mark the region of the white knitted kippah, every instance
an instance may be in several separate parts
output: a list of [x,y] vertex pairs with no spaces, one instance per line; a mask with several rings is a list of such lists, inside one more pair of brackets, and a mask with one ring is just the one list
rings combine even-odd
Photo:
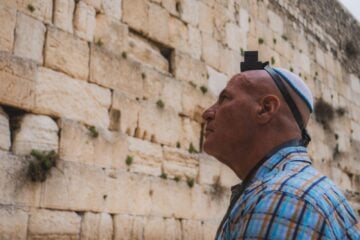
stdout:
[[297,75],[283,68],[273,67],[274,71],[281,76],[281,78],[285,80],[291,87],[303,100],[306,104],[310,111],[312,113],[314,109],[313,96],[309,88],[304,81],[304,80]]

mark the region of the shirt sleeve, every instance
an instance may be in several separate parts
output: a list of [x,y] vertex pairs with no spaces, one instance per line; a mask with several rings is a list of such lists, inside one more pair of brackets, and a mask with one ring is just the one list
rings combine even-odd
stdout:
[[330,231],[329,225],[324,216],[309,203],[293,195],[281,192],[273,191],[275,192],[266,193],[260,197],[253,203],[249,209],[245,209],[243,213],[231,220],[230,228],[238,231],[230,231],[235,234],[230,239],[248,239],[252,238],[261,239],[329,239],[335,238]]

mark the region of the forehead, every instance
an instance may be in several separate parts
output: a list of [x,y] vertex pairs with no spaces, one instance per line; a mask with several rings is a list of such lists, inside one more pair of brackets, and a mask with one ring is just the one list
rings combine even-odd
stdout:
[[240,73],[235,75],[230,79],[230,80],[227,85],[225,89],[226,90],[230,91],[233,90],[240,90],[244,88],[244,85],[249,82],[245,75],[246,74]]

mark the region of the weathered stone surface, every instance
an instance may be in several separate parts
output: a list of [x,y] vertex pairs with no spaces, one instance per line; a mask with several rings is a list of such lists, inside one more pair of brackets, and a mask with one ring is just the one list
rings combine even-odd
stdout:
[[35,239],[38,237],[42,238],[51,237],[62,237],[65,235],[70,239],[74,239],[78,236],[80,231],[80,227],[81,217],[74,212],[56,211],[40,209],[32,213],[29,218],[29,238]]
[[219,161],[212,157],[206,154],[201,154],[199,157],[199,183],[202,184],[213,184],[217,181],[219,180],[221,172],[221,165],[222,165]]
[[250,31],[249,30],[249,15],[247,10],[243,8],[240,8],[238,18],[238,20],[237,20],[241,29],[246,32]]
[[0,52],[0,81],[1,85],[0,92],[0,101],[1,103],[10,105],[24,109],[30,109],[34,107],[35,94],[35,81],[37,74],[37,70],[36,63],[32,61],[27,61],[17,57],[14,57],[4,52]]
[[189,179],[196,180],[198,171],[198,162],[196,154],[190,154],[186,151],[178,149],[172,148],[164,148],[164,157],[165,161],[163,163],[163,170],[166,175],[171,178],[178,177],[182,178],[184,180]]
[[84,163],[94,165],[105,167],[111,167],[117,169],[125,169],[126,165],[124,159],[126,158],[128,150],[128,145],[127,140],[124,134],[116,132],[111,132],[102,128],[95,128],[95,130],[98,134],[98,136],[90,135],[92,134],[89,128],[74,121],[68,120],[62,120],[61,125],[60,158],[64,160]]
[[201,48],[202,40],[200,30],[190,25],[188,25],[188,33],[189,51],[191,56],[196,59],[200,59],[201,55],[202,47]]
[[[171,108],[175,111],[177,112],[181,112],[182,108],[181,103],[182,90],[182,86],[181,82],[173,78],[168,78],[168,77],[164,79],[164,84],[160,97],[165,103],[166,101],[167,106]],[[145,84],[144,87],[145,89]]]
[[21,155],[26,155],[30,154],[32,150],[47,151],[58,151],[58,143],[59,145],[58,132],[59,130],[57,125],[54,120],[47,116],[36,115],[30,114],[26,114],[19,122],[19,128],[14,134],[14,138],[12,147],[12,151],[16,154]]
[[9,119],[7,115],[0,106],[0,149],[3,150],[7,151],[10,149],[11,143],[10,127],[9,123]]
[[350,82],[352,90],[357,93],[360,93],[360,80],[356,75],[352,74],[350,74]]
[[72,33],[73,31],[73,15],[75,7],[75,1],[73,0],[57,0],[53,3],[55,3],[54,8],[55,8],[54,15],[54,25],[62,30]]
[[149,23],[148,18],[149,12],[149,8],[148,4],[146,0],[123,0],[122,4],[123,8],[122,20],[137,31],[147,33],[149,28]]
[[223,164],[222,164],[220,176],[220,183],[222,186],[229,187],[229,188],[235,185],[240,183],[241,182],[239,178],[236,175],[230,168]]
[[131,239],[138,240],[142,240],[144,235],[144,224],[145,220],[144,217],[139,216],[127,215],[122,215],[118,214],[120,215],[115,215],[114,220],[114,239],[117,240],[126,240]]
[[220,218],[219,220],[215,221],[217,220],[209,221],[205,221],[202,228],[203,228],[203,239],[213,239],[215,238],[217,229],[220,224],[221,220]]
[[93,39],[95,27],[95,14],[96,16],[95,8],[81,1],[77,3],[74,18],[74,22],[75,34],[81,38],[87,41],[92,41]]
[[0,4],[0,20],[2,24],[2,26],[0,29],[0,51],[6,51],[11,52],[12,50],[14,39],[14,31],[16,23],[16,9],[7,7],[7,6]]
[[85,83],[84,81],[73,79],[62,73],[56,72],[46,68],[41,68],[39,74],[39,78],[37,82],[36,95],[36,111],[42,113],[58,116],[80,121],[88,124],[106,128],[109,126],[109,118],[108,111],[111,101],[111,95],[110,91],[94,84]]
[[90,76],[90,81],[98,84],[105,87],[121,91],[127,94],[135,96],[141,96],[142,86],[142,78],[140,68],[140,64],[136,62],[128,56],[125,58],[112,55],[109,53],[98,47],[94,47],[92,50],[90,68],[91,69]]
[[51,23],[52,21],[52,17],[53,1],[45,0],[17,0],[17,8],[24,13],[47,23]]
[[43,60],[43,47],[45,35],[45,31],[46,29],[43,23],[39,21],[20,13],[18,13],[17,17],[17,21],[15,33],[15,44],[14,51],[15,55],[19,56],[19,57],[31,59],[42,64]]
[[179,19],[174,17],[170,17],[169,22],[169,45],[177,49],[183,49],[181,50],[188,53],[189,52],[188,41],[188,29],[185,23],[180,20]]
[[182,118],[182,125],[183,135],[182,133],[183,138],[181,140],[182,145],[186,148],[192,144],[198,151],[200,147],[198,147],[200,142],[201,132],[201,128],[202,128],[201,124],[188,118]]
[[149,3],[149,37],[160,42],[168,44],[169,42],[169,23],[170,17],[168,12],[163,8],[156,4]]
[[26,239],[27,235],[26,229],[27,230],[28,215],[25,211],[12,207],[2,206],[0,209],[0,238],[5,240],[9,239],[14,239],[18,240],[22,239]]
[[116,19],[120,19],[122,15],[121,7],[122,3],[122,0],[102,0],[102,7],[105,14],[109,16],[113,17]]
[[239,52],[240,52],[240,49],[246,49],[247,44],[246,40],[247,40],[245,31],[241,30],[242,29],[235,24],[230,22],[226,24],[225,33],[226,31],[226,42],[229,47],[233,50]]
[[96,45],[101,46],[110,52],[114,54],[119,56],[125,51],[127,51],[128,47],[128,35],[129,33],[128,28],[126,25],[114,20],[112,18],[102,14],[98,14],[96,17],[96,25],[94,39]]
[[214,33],[213,32],[214,27],[213,22],[213,12],[212,8],[201,1],[199,1],[199,29],[203,32],[210,34]]
[[180,15],[181,19],[190,24],[193,26],[197,26],[199,22],[199,8],[200,3],[198,1],[186,0],[182,0],[178,2],[180,10]]
[[202,225],[200,221],[188,220],[184,220],[182,221],[182,225],[183,235],[184,239],[194,240],[199,239],[203,239],[202,231],[199,231],[199,229],[202,229]]
[[225,74],[219,72],[212,68],[208,66],[207,67],[207,73],[209,77],[208,80],[208,84],[210,92],[211,92],[216,96],[218,96],[223,89],[225,88],[227,83],[229,79],[228,78]]
[[45,49],[45,66],[49,67],[55,70],[59,70],[76,78],[83,79],[87,80],[89,72],[89,48],[87,42],[77,38],[70,34],[54,28],[49,28],[47,33],[47,37]]
[[156,46],[142,37],[132,34],[131,34],[129,38],[129,51],[135,58],[137,60],[152,67],[154,67],[159,70],[163,72],[168,72],[169,70],[169,63],[167,59],[160,53],[160,49]]
[[176,78],[182,81],[192,82],[194,84],[199,87],[202,86],[207,86],[207,76],[206,65],[202,62],[198,60],[194,59],[193,59],[189,56],[180,52],[175,51],[172,60],[173,72]]
[[4,205],[21,205],[25,206],[38,207],[40,202],[40,185],[35,183],[31,182],[27,175],[28,165],[29,160],[23,157],[16,156],[8,152],[0,151],[0,187],[2,190],[0,193],[0,203]]
[[216,69],[219,69],[220,65],[220,43],[215,40],[211,35],[204,33],[202,33],[202,58],[205,62],[211,66]]
[[[228,76],[230,77],[240,72],[240,65],[239,63],[243,60],[240,54],[239,53],[229,49],[225,48],[220,52],[220,58],[222,59],[220,62],[220,66],[219,70],[224,73]],[[250,46],[249,49],[252,49]]]
[[148,217],[147,217],[145,221],[144,234],[144,240],[158,239],[161,240],[180,240],[182,236],[181,227],[180,221],[172,218],[165,218],[165,219],[161,217],[150,216]]
[[284,31],[283,28],[284,30],[283,22],[280,16],[274,12],[270,10],[268,10],[267,12],[268,22],[269,20],[269,25],[271,29],[272,30],[276,33],[282,35]]
[[102,8],[103,0],[81,0],[87,4],[92,6],[98,11],[102,10]]
[[96,213],[86,212],[81,223],[81,233],[80,235],[81,239],[90,240],[98,240],[96,239],[110,240],[112,239],[113,229],[113,225],[112,218],[109,214],[105,213]]

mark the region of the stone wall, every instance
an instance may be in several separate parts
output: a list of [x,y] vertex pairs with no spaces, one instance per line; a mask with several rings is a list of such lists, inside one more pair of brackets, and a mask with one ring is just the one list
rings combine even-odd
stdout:
[[230,77],[238,72],[243,51],[259,49],[261,60],[269,60],[273,65],[288,68],[302,76],[315,94],[318,110],[311,120],[309,129],[313,137],[310,152],[315,165],[338,184],[346,194],[355,209],[360,210],[360,96],[359,25],[333,0],[333,8],[327,7],[330,1],[236,0],[0,0],[0,229],[0,239],[213,239],[218,224],[226,209],[229,199],[229,187],[239,181],[229,169],[201,151],[203,126],[201,112],[213,102]]

